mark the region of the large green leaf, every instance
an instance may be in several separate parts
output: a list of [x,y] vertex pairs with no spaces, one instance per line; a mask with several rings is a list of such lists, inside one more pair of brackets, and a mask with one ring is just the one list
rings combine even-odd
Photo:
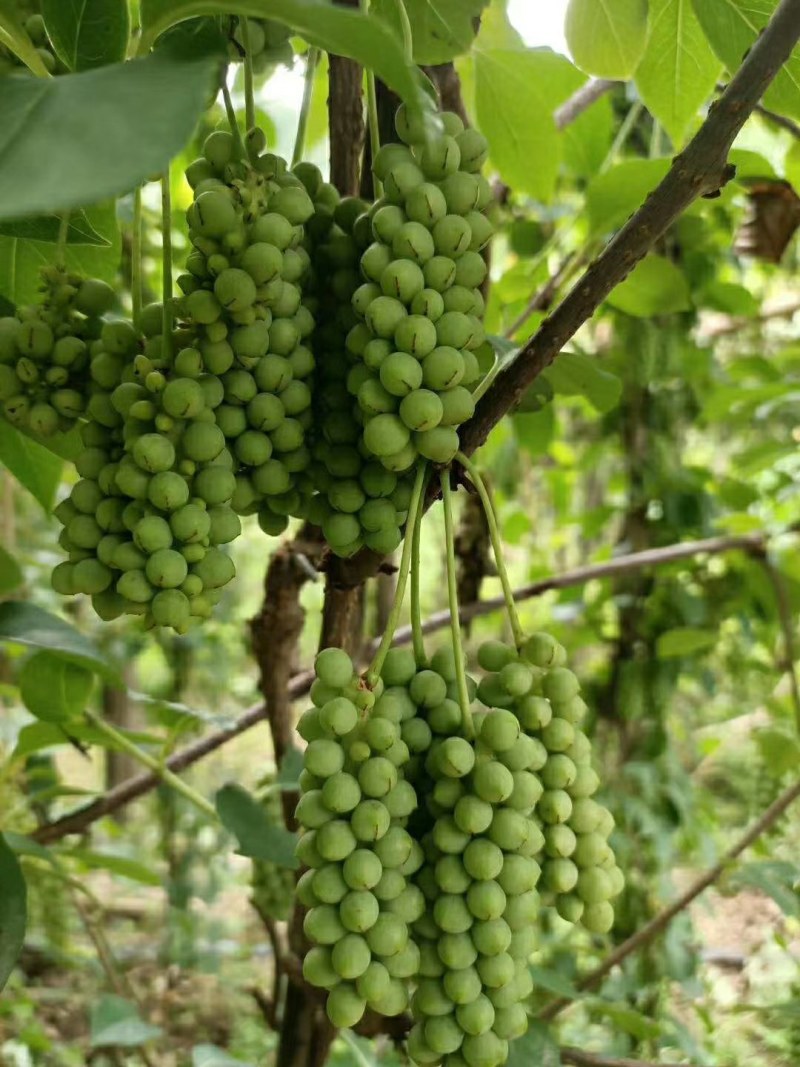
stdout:
[[662,659],[683,657],[706,651],[715,645],[718,640],[718,632],[688,627],[679,627],[664,632],[657,638],[656,649],[658,657]]
[[745,864],[733,875],[732,882],[734,886],[754,888],[772,898],[786,915],[800,918],[800,895],[796,889],[800,875],[800,868],[794,863],[768,860]]
[[29,603],[9,601],[0,605],[0,642],[10,642],[57,653],[63,658],[101,674],[112,682],[118,681],[118,673],[93,643],[67,622]]
[[645,50],[647,38],[647,0],[570,0],[566,13],[565,32],[570,51],[577,65],[587,73],[601,77],[625,79],[633,74]]
[[667,131],[676,147],[680,147],[689,128],[699,109],[713,92],[722,66],[708,44],[690,0],[650,0],[648,41],[646,50],[635,76],[637,87],[648,109]]
[[597,177],[590,184],[587,190],[586,201],[590,232],[595,236],[610,232],[620,227],[641,204],[666,174],[670,164],[668,159],[638,159],[623,161]]
[[[413,35],[413,57],[417,64],[441,64],[469,51],[475,36],[477,19],[490,0],[404,0]],[[386,20],[397,32],[402,33],[402,27],[398,15],[398,0],[373,0],[371,11]]]
[[549,201],[553,193],[561,155],[561,142],[556,131],[548,79],[563,63],[562,58],[546,51],[522,51],[507,49],[477,50],[474,61],[475,101],[478,124],[489,141],[491,159],[505,182],[517,193],[527,193],[543,201]]
[[282,867],[296,870],[298,863],[295,854],[296,835],[270,821],[263,807],[247,791],[236,785],[227,785],[218,791],[215,799],[216,809],[223,824],[237,838],[242,854],[255,859],[266,860]]
[[159,886],[163,883],[158,873],[151,867],[130,857],[98,852],[86,849],[74,849],[65,855],[79,862],[88,869],[96,869],[107,870],[115,874],[144,885]]
[[142,35],[139,52],[147,52],[159,36],[171,26],[193,17],[226,12],[258,18],[268,17],[288,25],[310,43],[328,51],[355,59],[372,71],[411,106],[427,113],[432,113],[433,103],[425,87],[425,82],[417,68],[405,58],[401,39],[381,18],[347,7],[334,5],[324,0],[141,0]]
[[58,55],[70,70],[79,71],[121,61],[125,58],[130,31],[130,18],[127,0],[42,0],[41,10],[50,39]]
[[47,77],[48,73],[40,56],[23,26],[19,16],[20,9],[17,0],[0,0],[0,43],[6,45],[12,53],[16,55],[35,73],[41,77]]
[[10,592],[17,588],[23,581],[23,576],[19,565],[14,557],[5,549],[0,544],[0,596],[6,596]]
[[214,62],[210,57],[183,61],[163,52],[146,58],[51,79],[5,78],[0,103],[0,214],[8,219],[84,205],[125,193],[162,169],[186,143],[205,104],[211,83]]
[[84,711],[94,684],[94,674],[87,668],[46,650],[42,650],[33,654],[23,665],[19,678],[20,695],[26,707],[36,718],[48,723],[63,723],[77,717]]
[[90,1043],[93,1048],[108,1047],[119,1047],[132,1048],[140,1046],[160,1035],[163,1030],[142,1020],[137,1007],[134,1003],[115,995],[105,995],[93,1005],[91,1012],[90,1031]]
[[691,307],[691,297],[689,285],[685,275],[673,262],[660,255],[651,254],[639,263],[622,283],[617,286],[606,299],[612,306],[633,316],[644,318],[686,310]]
[[14,476],[38,501],[46,512],[50,512],[61,477],[63,463],[61,459],[29,437],[18,432],[10,423],[0,417],[0,464],[5,466]]
[[534,1020],[530,1023],[527,1033],[523,1036],[511,1042],[507,1063],[507,1067],[560,1067],[561,1059],[559,1047],[551,1031],[544,1023]]
[[14,966],[24,941],[27,917],[27,905],[26,884],[17,858],[0,833],[0,992],[3,989]]
[[[774,13],[778,0],[692,0],[699,21],[714,51],[730,73],[735,72],[741,65],[747,53]],[[778,72],[774,81],[765,94],[764,103],[771,108],[800,119],[800,51],[796,48],[789,60]]]
[[[56,216],[15,219],[0,221],[0,293],[17,307],[38,301],[42,267],[52,263],[53,253],[52,222]],[[120,260],[120,236],[114,201],[108,201],[73,214],[70,220],[70,240],[66,247],[65,264],[70,269],[86,275],[100,278],[111,283],[115,280]],[[96,236],[89,240],[90,233]],[[87,239],[78,239],[83,234]]]
[[622,382],[617,376],[603,369],[599,364],[598,360],[580,353],[562,352],[550,367],[545,371],[544,376],[557,394],[572,396],[578,395],[584,396],[599,413],[604,413],[612,409],[618,404],[622,389]]

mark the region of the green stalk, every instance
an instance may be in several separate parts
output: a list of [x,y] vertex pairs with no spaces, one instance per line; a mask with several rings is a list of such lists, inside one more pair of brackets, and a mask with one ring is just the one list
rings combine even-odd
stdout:
[[87,710],[84,715],[99,731],[135,760],[158,776],[164,783],[172,788],[206,815],[216,821],[218,817],[215,809],[212,804],[171,771],[162,765],[160,761],[134,743],[115,727],[104,720],[94,712]]
[[238,159],[243,159],[247,158],[246,151],[239,126],[227,83],[226,77],[223,77],[221,87],[224,103],[229,125],[234,141],[234,156]]
[[404,0],[395,0],[395,5],[401,26],[403,41],[403,47],[406,60],[411,64],[413,61],[413,36],[412,29],[408,14],[405,5]]
[[56,266],[60,269],[64,269],[66,260],[66,249],[68,237],[69,223],[71,214],[70,209],[66,209],[61,216],[57,240],[56,254],[55,258],[56,262]]
[[173,323],[172,290],[171,194],[169,165],[161,178],[162,243],[162,355],[166,364],[170,363],[172,352],[172,333]]
[[413,649],[418,666],[427,663],[423,632],[420,596],[421,538],[422,516],[424,510],[420,506],[413,529],[412,536],[411,571],[410,607]]
[[406,526],[406,531],[394,598],[381,642],[366,674],[367,682],[372,685],[377,683],[384,662],[392,642],[400,617],[411,564],[413,537],[413,530],[416,523],[418,513],[421,509],[425,482],[426,464],[422,462],[418,467],[411,498]]
[[142,305],[142,188],[138,185],[134,193],[131,265],[131,281],[132,317],[134,325],[137,329]]
[[463,657],[457,586],[452,495],[449,470],[441,470],[440,477],[443,500],[445,524],[447,582],[451,629],[457,685],[462,715],[462,724],[465,735],[469,740],[475,736],[474,726],[471,714],[465,667]]
[[498,574],[502,587],[509,619],[516,646],[521,647],[525,637],[519,618],[511,584],[506,567],[496,511],[487,486],[476,466],[460,451],[455,458],[464,467],[479,494],[485,512]]
[[239,22],[242,33],[242,40],[245,51],[244,62],[245,103],[246,119],[246,129],[250,130],[256,126],[251,43],[248,18],[240,15]]
[[310,47],[307,54],[303,94],[291,164],[292,168],[301,161],[303,155],[313,94],[314,80],[320,53],[318,48]]
[[[375,77],[371,71],[366,71],[367,83],[367,93],[368,121],[370,138],[371,158],[373,162],[380,147],[380,138]],[[373,172],[373,185],[375,198],[379,199],[383,194],[383,183]]]

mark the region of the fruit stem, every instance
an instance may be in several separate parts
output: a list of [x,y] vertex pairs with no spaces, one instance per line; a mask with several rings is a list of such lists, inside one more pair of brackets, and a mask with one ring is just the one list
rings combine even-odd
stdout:
[[303,156],[313,93],[315,75],[320,53],[318,48],[310,47],[307,54],[303,93],[293,153],[291,163],[292,168],[300,162]]
[[463,657],[457,586],[452,493],[449,469],[440,471],[440,480],[442,491],[445,525],[446,561],[447,580],[450,620],[457,685],[462,715],[462,725],[466,737],[471,740],[475,735],[474,726],[470,709],[470,703]]
[[245,53],[244,58],[244,83],[245,101],[246,129],[250,130],[256,126],[252,56],[251,43],[248,17],[240,16],[239,23],[242,34],[242,41]]
[[421,506],[426,477],[426,463],[421,463],[417,470],[409,508],[406,526],[406,536],[404,542],[394,598],[381,642],[366,674],[368,684],[373,685],[378,681],[383,664],[392,642],[401,614],[411,563],[413,540],[413,532]]
[[413,36],[412,29],[408,14],[406,9],[404,0],[395,0],[395,5],[401,26],[403,41],[403,47],[406,60],[410,65],[413,61]]
[[422,666],[427,662],[422,625],[420,594],[421,545],[422,509],[420,506],[412,535],[410,606],[413,648],[416,661],[418,666]]
[[518,649],[523,644],[525,637],[520,621],[511,584],[506,567],[496,510],[488,487],[477,468],[467,456],[460,452],[456,456],[456,460],[461,464],[469,476],[479,495],[486,517],[493,549],[498,575],[500,579],[506,604],[507,611],[515,643]]
[[123,733],[89,709],[84,714],[91,724],[133,759],[161,778],[164,783],[168,785],[214,821],[218,821],[218,815],[213,805],[184,781],[167,768],[157,759],[132,741]]
[[230,128],[234,141],[234,155],[236,159],[246,159],[246,152],[244,144],[238,124],[235,111],[227,83],[227,71],[225,76],[222,80],[221,89],[225,108]]
[[61,269],[65,268],[66,252],[70,217],[71,213],[70,209],[66,209],[61,216],[58,234],[55,260],[57,268]]
[[162,282],[162,356],[167,367],[171,361],[172,349],[173,311],[172,304],[172,284],[171,201],[170,170],[169,165],[161,178]]
[[141,186],[137,186],[134,193],[132,235],[131,268],[131,282],[132,318],[134,326],[138,329],[139,320],[142,306],[142,191]]
[[[374,73],[370,70],[365,68],[367,96],[367,110],[369,133],[370,158],[373,162],[380,147],[380,136],[375,79]],[[382,182],[373,172],[373,184],[374,198],[378,199],[382,196],[383,190]],[[361,0],[361,10],[366,14],[369,7],[369,0]]]

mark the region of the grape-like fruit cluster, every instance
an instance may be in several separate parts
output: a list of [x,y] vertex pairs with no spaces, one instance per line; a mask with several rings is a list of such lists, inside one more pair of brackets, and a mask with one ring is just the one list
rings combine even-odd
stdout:
[[[65,74],[67,69],[56,54],[48,35],[43,17],[40,13],[38,3],[22,3],[18,0],[15,5],[17,18],[22,23],[46,70],[51,74]],[[0,43],[0,75],[20,72],[28,69],[14,52]]]
[[316,363],[313,394],[314,420],[311,476],[316,495],[309,504],[308,518],[321,527],[334,554],[350,556],[364,544],[385,555],[398,547],[410,497],[412,475],[398,476],[364,453],[361,437],[364,419],[355,396],[361,370],[358,362],[346,349],[347,334],[359,322],[350,301],[362,280],[358,270],[359,257],[371,235],[365,202],[355,198],[341,198],[310,163],[296,167],[315,203],[315,213],[307,225],[307,243],[312,265],[310,285],[317,324],[312,340]]
[[[291,43],[291,28],[273,20],[248,18],[247,23],[251,62],[255,73],[268,76],[278,65],[292,66],[294,55]],[[238,62],[244,60],[246,47],[239,16],[231,16],[228,25],[229,40],[228,53],[231,62]]]
[[367,452],[393,473],[410,470],[418,454],[437,463],[451,462],[459,446],[458,427],[474,413],[472,390],[481,373],[475,351],[485,339],[482,323],[484,303],[480,288],[488,270],[481,252],[493,230],[484,212],[491,199],[490,185],[479,172],[488,152],[485,138],[474,129],[465,129],[460,118],[451,112],[441,115],[445,133],[427,140],[421,123],[400,106],[395,125],[403,144],[386,144],[377,152],[372,169],[384,185],[384,195],[370,210],[373,241],[363,253],[360,264],[364,282],[353,294],[353,306],[362,321],[349,332],[347,346],[360,363],[347,380],[364,416],[363,444]]
[[[240,520],[229,504],[235,487],[232,457],[213,415],[223,396],[222,381],[209,373],[193,377],[180,373],[178,362],[163,356],[160,304],[143,311],[140,325],[148,335],[143,342],[127,323],[107,323],[91,351],[90,371],[93,388],[81,434],[85,448],[75,464],[81,479],[55,511],[64,528],[59,541],[70,557],[53,571],[53,586],[60,594],[91,594],[94,607],[104,620],[126,613],[142,615],[148,625],[168,626],[183,634],[194,619],[207,617],[235,572],[233,560],[218,546],[232,541],[240,532]],[[178,329],[173,336],[173,350],[184,351],[191,334]]]
[[7,420],[42,437],[70,429],[85,410],[87,401],[86,388],[89,347],[101,330],[100,316],[109,310],[114,300],[114,292],[105,282],[48,266],[42,273],[44,296],[41,303],[20,308],[15,316],[0,318],[0,409]]
[[[259,913],[280,921],[287,921],[290,917],[295,886],[294,872],[290,869],[265,860],[253,860],[251,885],[253,902]],[[274,779],[265,782],[267,789],[262,801],[262,806],[269,821],[278,826],[283,826],[283,811],[280,791],[276,789]]]
[[543,900],[554,905],[563,919],[583,925],[589,932],[604,933],[612,928],[614,916],[611,900],[621,892],[625,882],[607,839],[615,826],[612,814],[593,798],[600,781],[591,764],[591,742],[580,727],[587,710],[576,675],[566,667],[566,650],[546,632],[530,635],[519,652],[500,642],[486,642],[479,651],[479,664],[488,672],[479,685],[478,698],[489,707],[506,709],[519,721],[525,746],[535,747],[539,764],[536,768],[541,796],[537,799],[536,812],[543,834],[541,855]]
[[177,354],[175,367],[184,375],[214,374],[223,384],[223,397],[215,412],[216,426],[223,433],[235,462],[236,484],[232,505],[240,515],[256,513],[266,533],[278,534],[301,509],[302,474],[311,462],[306,437],[312,422],[310,378],[315,361],[306,343],[315,325],[301,286],[310,262],[303,243],[304,225],[315,208],[300,179],[287,170],[284,160],[266,151],[264,133],[254,128],[246,137],[250,160],[237,159],[232,134],[217,130],[206,139],[202,155],[185,172],[195,194],[187,215],[193,249],[186,262],[187,272],[178,279],[184,294],[180,311],[196,332],[192,344]]
[[[316,680],[310,694],[315,705],[302,716],[298,731],[308,743],[301,780],[302,795],[295,814],[304,830],[296,852],[306,870],[298,884],[298,900],[308,909],[303,928],[314,947],[306,954],[303,967],[307,981],[328,991],[327,1012],[335,1027],[353,1027],[368,1008],[387,1016],[398,1015],[408,1007],[408,980],[418,972],[421,957],[409,929],[424,911],[424,897],[410,880],[423,862],[422,849],[405,827],[417,804],[417,794],[403,774],[410,761],[410,747],[402,738],[417,709],[402,687],[379,685],[374,691],[364,688],[354,673],[351,659],[340,649],[327,649],[316,657]],[[374,702],[368,718],[362,713]]]

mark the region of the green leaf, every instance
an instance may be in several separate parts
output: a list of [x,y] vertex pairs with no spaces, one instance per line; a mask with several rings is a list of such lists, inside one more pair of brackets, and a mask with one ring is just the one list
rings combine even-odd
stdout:
[[303,768],[303,755],[298,749],[292,746],[288,748],[284,755],[280,765],[277,781],[283,789],[294,789],[299,783],[300,774]]
[[253,1065],[245,1061],[232,1057],[222,1049],[216,1046],[207,1044],[201,1044],[192,1047],[192,1067],[253,1067]]
[[48,77],[48,71],[20,20],[17,0],[0,0],[0,44],[4,44],[30,68],[33,72],[41,77]]
[[137,1047],[163,1034],[161,1029],[142,1020],[135,1004],[121,997],[113,995],[105,995],[92,1006],[90,1024],[90,1044],[92,1048],[109,1047]]
[[525,1035],[511,1042],[506,1067],[560,1067],[561,1059],[559,1047],[549,1028],[542,1022],[532,1020]]
[[773,899],[786,915],[800,917],[800,894],[796,889],[800,872],[796,864],[778,861],[765,861],[745,864],[736,871],[731,880],[736,887],[749,887],[757,889]]
[[142,35],[139,52],[147,52],[159,36],[172,25],[200,15],[228,13],[259,18],[271,18],[291,27],[310,44],[356,60],[372,71],[410,106],[424,113],[432,113],[433,102],[425,88],[425,79],[414,65],[406,60],[401,40],[381,18],[347,7],[336,6],[323,0],[141,0]]
[[608,304],[630,315],[643,318],[686,310],[691,307],[691,296],[688,282],[682,271],[671,261],[660,255],[650,254],[635,267],[625,280],[615,287],[607,298]]
[[62,723],[80,715],[85,708],[94,684],[94,674],[87,669],[48,651],[40,651],[33,654],[24,664],[19,676],[20,694],[27,709],[37,718],[45,722]]
[[[61,220],[59,216],[51,214],[42,216],[10,220],[0,220],[0,236],[17,238],[54,244],[58,242]],[[67,244],[89,244],[108,247],[111,242],[93,228],[85,212],[81,210],[71,212],[67,227]]]
[[590,1001],[591,1010],[609,1018],[615,1026],[640,1040],[651,1039],[661,1035],[661,1026],[650,1018],[624,1004],[610,1002],[597,998]]
[[708,285],[704,287],[697,302],[700,307],[708,307],[732,315],[738,316],[753,317],[760,313],[760,304],[758,300],[747,287],[736,283],[715,280]]
[[575,63],[588,74],[604,78],[625,79],[633,74],[645,50],[647,38],[647,0],[570,0],[566,13],[565,32],[568,45]]
[[128,857],[82,849],[74,849],[63,855],[78,861],[87,868],[107,870],[115,874],[145,885],[158,886],[162,885],[162,880],[156,871],[142,863]]
[[0,642],[12,642],[57,653],[63,658],[101,674],[112,682],[118,681],[118,672],[93,643],[65,621],[29,603],[8,601],[0,605]]
[[790,772],[796,774],[800,764],[800,743],[794,733],[777,727],[766,727],[756,731],[755,736],[756,743],[769,770],[771,775],[777,779]]
[[489,141],[490,155],[502,178],[517,193],[527,193],[543,201],[549,201],[553,193],[561,155],[561,141],[556,131],[551,97],[546,88],[550,74],[563,63],[562,58],[546,51],[497,50],[477,50],[474,61],[475,81],[475,102],[478,124]]
[[531,976],[536,986],[554,994],[572,1000],[579,999],[582,994],[567,978],[554,969],[535,966],[529,966]]
[[[696,14],[712,48],[730,73],[734,73],[741,65],[747,53],[775,11],[777,0],[692,0]],[[796,48],[791,57],[778,72],[776,78],[766,92],[763,101],[766,106],[800,120],[800,53]]]
[[8,219],[80,206],[127,192],[161,170],[187,142],[204,107],[211,83],[214,61],[207,58],[183,61],[161,52],[147,58],[49,79],[5,78],[0,106],[0,213]]
[[555,419],[552,405],[547,405],[540,412],[513,414],[513,426],[515,435],[520,444],[531,456],[539,456],[546,453],[553,439],[555,430]]
[[586,194],[586,205],[591,236],[598,236],[617,229],[638,209],[649,194],[659,183],[667,172],[670,162],[666,159],[626,160],[612,167],[589,183]]
[[718,632],[686,627],[667,630],[659,636],[656,645],[657,656],[662,659],[682,657],[705,651],[716,645],[718,638]]
[[19,586],[23,580],[23,576],[18,562],[0,545],[0,596],[5,596]]
[[[414,61],[421,65],[431,65],[444,63],[469,51],[475,36],[475,22],[490,0],[404,0],[412,31]],[[402,26],[398,17],[396,0],[373,0],[371,11],[385,20],[397,33],[402,34]]]
[[54,862],[53,857],[49,850],[29,836],[8,831],[0,834],[0,842],[4,842],[16,855],[38,858],[51,864]]
[[699,109],[712,94],[719,76],[721,65],[711,49],[689,0],[649,0],[649,31],[646,51],[636,71],[636,85],[647,108],[667,131],[676,147],[680,147]]
[[14,475],[18,482],[32,494],[46,512],[51,510],[62,474],[63,462],[50,451],[27,436],[20,433],[11,424],[0,418],[0,462]]
[[569,396],[583,395],[599,413],[604,413],[616,407],[621,396],[622,382],[617,376],[603,369],[596,358],[587,356],[580,353],[562,352],[550,367],[544,372],[544,376],[557,394]]
[[125,60],[130,32],[130,19],[127,0],[42,0],[41,10],[50,39],[58,56],[70,70],[79,71]]
[[[19,731],[16,744],[12,754],[12,759],[20,759],[31,753],[66,744],[69,738],[86,745],[96,745],[112,751],[124,751],[118,744],[97,728],[81,723],[69,723],[67,730],[55,723],[38,721],[24,727]],[[144,732],[125,731],[125,737],[141,745],[157,745],[163,742],[163,738]]]
[[[11,234],[15,227],[26,229],[30,222],[41,220],[21,219],[0,221],[0,292],[17,306],[35,303],[40,297],[41,269],[52,262],[53,251],[49,228],[36,231],[46,237],[27,236],[22,232]],[[76,230],[69,229],[76,237],[83,232],[87,238],[90,229],[100,240],[70,240],[66,247],[65,264],[69,269],[113,283],[116,278],[120,257],[120,234],[113,200],[75,213]]]
[[25,881],[17,858],[1,834],[0,836],[0,915],[0,992],[4,988],[23,946],[27,917],[27,893]]
[[232,784],[224,787],[217,792],[215,800],[216,809],[223,824],[238,839],[241,854],[256,859],[267,860],[281,867],[295,869],[299,866],[295,854],[296,835],[270,821],[263,808],[246,790]]

